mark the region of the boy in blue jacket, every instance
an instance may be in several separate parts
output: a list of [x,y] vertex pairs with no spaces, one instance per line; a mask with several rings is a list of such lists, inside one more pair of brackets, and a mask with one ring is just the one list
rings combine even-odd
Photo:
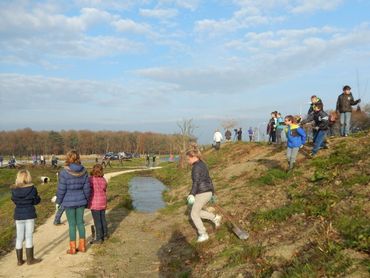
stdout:
[[289,166],[289,170],[292,170],[296,161],[296,158],[298,154],[299,150],[306,142],[306,134],[304,130],[298,125],[294,116],[290,115],[286,116],[284,121],[286,126],[287,150],[287,157]]

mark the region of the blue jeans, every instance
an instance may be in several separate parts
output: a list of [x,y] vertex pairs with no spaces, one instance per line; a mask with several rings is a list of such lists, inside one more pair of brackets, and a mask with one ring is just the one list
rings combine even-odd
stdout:
[[108,234],[108,228],[105,215],[106,210],[91,210],[92,216],[93,216],[94,224],[96,231],[96,240],[104,240],[104,238],[107,238]]
[[35,219],[28,219],[26,220],[16,220],[16,249],[22,249],[23,247],[23,241],[26,240],[25,248],[32,248],[33,246],[33,235],[34,229]]
[[65,210],[66,209],[62,206],[64,205],[59,205],[59,207],[56,213],[54,221],[54,224],[61,224],[61,219],[62,215]]
[[343,112],[345,113],[340,113],[340,118],[341,132],[341,136],[344,136],[349,134],[350,132],[351,124],[351,120],[352,112]]
[[319,150],[323,145],[326,137],[327,131],[325,130],[318,130],[314,140],[314,146],[312,150],[312,155],[316,155]]

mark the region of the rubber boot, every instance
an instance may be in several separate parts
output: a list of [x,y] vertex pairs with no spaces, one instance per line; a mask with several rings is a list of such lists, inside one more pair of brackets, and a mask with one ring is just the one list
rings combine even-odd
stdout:
[[27,264],[30,265],[35,264],[41,262],[41,259],[38,259],[34,258],[34,247],[30,248],[26,248],[26,250]]
[[76,241],[70,241],[70,245],[69,243],[70,248],[67,250],[67,254],[71,254],[72,255],[76,254],[77,250],[76,249]]
[[84,252],[82,253],[86,252],[86,241],[83,237],[82,239],[79,239],[79,243],[78,250],[76,251],[80,252]]
[[20,266],[24,264],[26,262],[23,259],[23,248],[21,249],[16,249],[17,261],[17,265]]

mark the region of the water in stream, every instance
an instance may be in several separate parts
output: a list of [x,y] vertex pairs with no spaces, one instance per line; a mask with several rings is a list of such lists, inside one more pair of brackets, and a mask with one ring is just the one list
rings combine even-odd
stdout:
[[129,183],[130,189],[129,187],[129,192],[133,201],[133,206],[137,211],[144,212],[154,212],[159,209],[165,207],[165,203],[162,198],[162,191],[166,190],[166,186],[161,182],[157,179],[150,177],[134,177]]

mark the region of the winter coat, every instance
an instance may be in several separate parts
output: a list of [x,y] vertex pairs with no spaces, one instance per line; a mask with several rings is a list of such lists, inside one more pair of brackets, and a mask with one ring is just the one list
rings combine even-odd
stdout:
[[90,186],[86,169],[82,165],[76,164],[71,164],[65,167],[59,174],[59,182],[57,192],[57,199],[56,203],[62,205],[66,208],[75,208],[85,206],[87,205],[90,197]]
[[105,210],[107,207],[107,194],[106,196],[107,183],[106,179],[104,177],[100,177],[90,176],[89,179],[90,186],[91,190],[89,204],[88,203],[88,208],[92,210]]
[[336,107],[336,111],[340,112],[338,113],[352,112],[352,106],[355,105],[356,105],[361,101],[359,100],[354,101],[354,99],[352,93],[348,94],[342,93],[342,94],[338,96],[337,104]]
[[214,187],[211,179],[209,175],[208,169],[206,165],[202,160],[199,160],[193,164],[192,169],[192,182],[193,180],[191,192],[190,194],[196,196],[194,195],[199,194],[207,192],[213,192],[214,194]]
[[37,218],[36,211],[34,206],[40,203],[41,199],[38,194],[36,187],[32,184],[26,184],[22,187],[16,187],[12,188],[11,192],[12,194],[11,198],[15,205],[14,216],[14,220],[22,220],[33,219]]
[[279,130],[284,130],[285,125],[284,120],[282,117],[278,117],[280,118],[277,118],[277,124],[276,129]]
[[271,134],[276,131],[276,124],[277,122],[275,118],[271,118],[269,121],[268,125],[267,126],[267,134]]
[[314,121],[316,129],[321,130],[328,130],[329,128],[329,117],[327,113],[321,110],[319,111],[315,111],[315,112],[308,115],[306,119],[301,122],[301,124],[309,123],[310,122]]
[[298,125],[291,125],[286,128],[286,130],[287,144],[288,148],[298,148],[305,144],[306,142],[306,134],[304,130]]

